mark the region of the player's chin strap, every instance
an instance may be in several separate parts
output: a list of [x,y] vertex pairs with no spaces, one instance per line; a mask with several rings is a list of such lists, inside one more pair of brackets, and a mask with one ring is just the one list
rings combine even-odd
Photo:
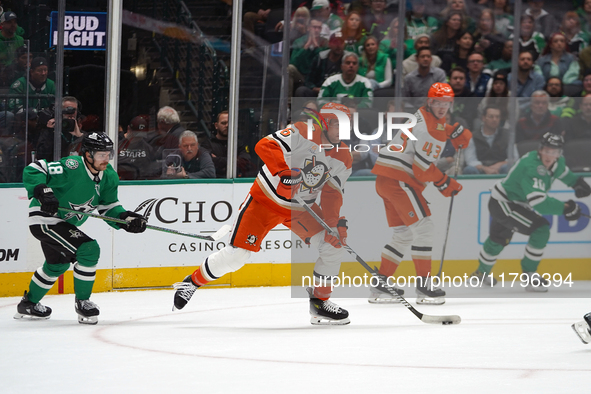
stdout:
[[[455,315],[443,316],[439,316],[425,315],[418,311],[401,296],[388,285],[385,279],[378,274],[377,268],[372,269],[352,248],[345,244],[340,245],[359,262],[372,276],[377,278],[379,283],[396,299],[408,309],[423,322],[433,324],[441,324],[445,325],[452,324],[459,324],[461,320],[460,316]],[[304,201],[298,194],[293,198],[316,220],[329,234],[339,238],[338,233],[333,231]]]
[[88,152],[92,158],[94,156],[94,152],[90,151],[85,151],[83,155],[84,162],[89,164],[88,165],[95,171],[100,172],[100,170],[95,167],[94,164],[94,157],[92,161],[88,160],[86,154]]

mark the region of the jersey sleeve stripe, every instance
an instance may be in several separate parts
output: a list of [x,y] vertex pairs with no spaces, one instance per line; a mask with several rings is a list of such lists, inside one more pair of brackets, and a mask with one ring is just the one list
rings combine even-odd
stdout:
[[278,133],[274,133],[270,135],[273,137],[271,138],[273,138],[280,143],[287,152],[291,152],[291,147],[281,138],[276,134]]
[[423,157],[417,152],[415,152],[415,158],[417,158],[421,160],[421,161],[427,165],[427,167],[430,166],[431,163],[432,162]]
[[566,176],[569,172],[569,169],[566,165],[563,172],[559,177],[558,175],[558,179],[561,179]]
[[103,215],[107,212],[116,207],[122,205],[117,201],[113,203],[108,205],[100,205],[97,207],[98,211],[101,215]]
[[412,164],[406,162],[399,158],[385,155],[380,153],[379,155],[379,159],[382,159],[386,161],[394,161],[401,164],[406,167],[412,170]]
[[546,200],[547,196],[545,195],[541,196],[538,196],[528,199],[528,203],[532,206],[538,205],[539,204]]
[[36,161],[28,165],[33,168],[34,168],[40,172],[41,172],[47,175],[48,174],[47,165],[44,161]]

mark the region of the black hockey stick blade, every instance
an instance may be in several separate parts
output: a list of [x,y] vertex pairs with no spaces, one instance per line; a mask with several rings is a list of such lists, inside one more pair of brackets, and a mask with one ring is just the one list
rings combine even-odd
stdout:
[[[408,301],[389,286],[383,278],[378,275],[378,269],[372,269],[350,246],[341,244],[342,247],[350,254],[373,276],[377,278],[379,283],[387,289],[390,294],[408,309],[423,322],[429,324],[444,324],[442,325],[459,324],[461,321],[461,317],[456,315],[442,316],[425,315],[414,308]],[[302,198],[296,195],[294,198],[323,228],[330,234],[338,238],[338,234],[333,231],[303,200]]]
[[[216,241],[224,237],[231,229],[231,225],[224,225],[217,231],[213,235],[206,236],[188,233],[172,229],[169,229],[157,226],[147,225],[146,228],[149,229],[173,234],[195,238],[207,241]],[[125,220],[120,219],[92,213],[75,210],[67,208],[59,207],[59,210],[63,211],[95,218],[113,222],[120,224],[128,224]]]

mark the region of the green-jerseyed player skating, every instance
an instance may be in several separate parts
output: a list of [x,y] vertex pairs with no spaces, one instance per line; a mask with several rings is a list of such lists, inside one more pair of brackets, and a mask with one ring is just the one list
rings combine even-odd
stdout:
[[113,154],[113,141],[104,133],[93,132],[84,137],[80,156],[66,157],[57,162],[35,161],[25,168],[23,176],[24,185],[31,200],[29,208],[29,224],[31,233],[39,240],[46,260],[44,264],[35,271],[29,286],[17,308],[16,318],[48,319],[52,310],[39,302],[51,288],[57,279],[74,263],[73,271],[75,296],[75,308],[80,324],[94,324],[98,323],[99,308],[90,300],[100,251],[98,243],[76,227],[87,221],[87,216],[60,211],[57,208],[62,207],[84,212],[92,212],[95,208],[102,215],[123,219],[128,223],[121,226],[111,222],[106,223],[117,229],[122,228],[129,232],[140,233],[146,229],[146,221],[144,217],[134,212],[126,211],[119,202],[117,197],[119,179],[117,174],[108,162]]
[[[562,152],[564,141],[562,136],[546,132],[542,138],[539,149],[528,153],[519,159],[510,170],[506,178],[499,182],[493,187],[488,207],[492,218],[488,237],[485,242],[479,256],[479,268],[471,275],[480,278],[491,284],[491,272],[499,254],[510,242],[515,231],[529,236],[521,266],[523,271],[528,277],[526,291],[546,292],[549,283],[536,272],[550,235],[550,224],[542,215],[564,215],[568,221],[577,220],[581,214],[580,207],[572,200],[564,202],[551,197],[547,194],[556,178],[574,189],[576,198],[586,197],[591,194],[591,188],[582,177],[575,176],[566,165]],[[492,279],[493,285],[497,281]]]

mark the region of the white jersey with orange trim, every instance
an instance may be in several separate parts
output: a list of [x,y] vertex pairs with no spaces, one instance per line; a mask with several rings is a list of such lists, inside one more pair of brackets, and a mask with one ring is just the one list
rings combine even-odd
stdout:
[[[341,200],[338,204],[337,213],[342,203],[342,196],[345,183],[351,173],[352,158],[349,150],[340,149],[337,153],[336,149],[327,150],[320,147],[320,131],[315,127],[312,140],[308,140],[303,136],[307,134],[307,124],[299,122],[265,137],[258,142],[255,148],[256,152],[265,164],[260,171],[251,189],[250,193],[254,199],[281,213],[289,215],[292,210],[303,211],[297,202],[289,200],[277,193],[277,187],[280,181],[279,171],[299,168],[302,172],[303,180],[297,194],[305,201],[310,204],[315,202],[321,189],[325,186],[329,186],[323,194],[337,194],[336,198]],[[341,147],[347,147],[343,143]]]
[[421,107],[415,114],[417,121],[416,125],[410,130],[417,140],[412,140],[400,130],[390,143],[379,151],[379,156],[373,169],[372,173],[405,182],[411,186],[417,188],[422,191],[425,187],[425,183],[441,180],[443,174],[434,164],[444,149],[447,138],[453,127],[446,125],[445,119],[438,119],[425,108]]

